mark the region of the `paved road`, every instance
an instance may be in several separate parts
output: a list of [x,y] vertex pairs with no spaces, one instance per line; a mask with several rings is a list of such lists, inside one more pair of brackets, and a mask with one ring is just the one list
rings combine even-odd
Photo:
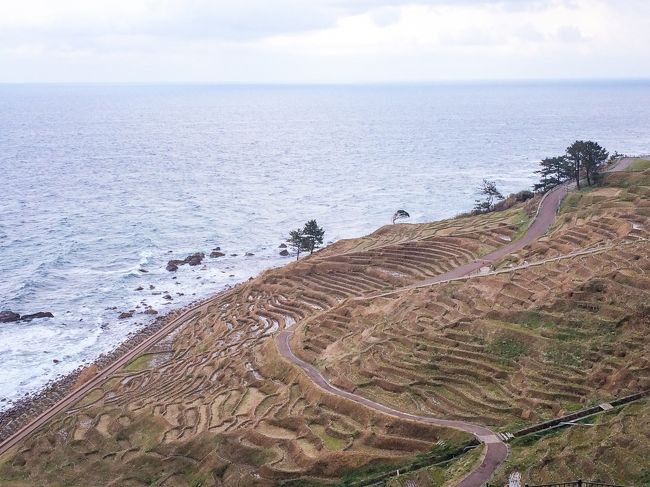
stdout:
[[[485,484],[507,457],[508,451],[507,445],[499,439],[494,432],[483,426],[466,422],[440,419],[429,416],[416,415],[399,411],[356,394],[341,389],[333,385],[312,365],[302,360],[293,353],[290,344],[293,329],[281,331],[276,337],[276,344],[279,351],[285,358],[302,369],[313,382],[326,391],[388,415],[408,420],[461,430],[473,435],[486,446],[480,465],[459,482],[455,487],[477,487]],[[386,295],[464,277],[512,253],[522,249],[535,240],[544,235],[554,222],[558,208],[568,189],[568,185],[562,185],[547,193],[541,202],[533,222],[526,232],[521,238],[498,249],[476,261],[460,266],[447,272],[412,285],[382,294]]]
[[[402,412],[353,393],[341,389],[331,384],[315,367],[296,356],[291,349],[290,340],[293,333],[292,329],[283,331],[276,335],[276,344],[281,355],[302,369],[313,382],[326,391],[388,415],[403,419],[457,429],[472,434],[486,446],[480,465],[458,483],[455,487],[477,487],[485,484],[508,456],[508,446],[498,438],[495,433],[483,426],[461,421],[446,420]],[[544,235],[555,221],[557,210],[572,184],[566,183],[548,192],[540,203],[532,224],[521,238],[502,247],[473,262],[463,265],[444,273],[412,285],[372,296],[373,297],[388,295],[468,276],[512,253],[517,252]],[[634,158],[622,158],[606,171],[610,172],[627,170]],[[359,301],[368,297],[358,297]],[[527,266],[518,266],[518,270]]]
[[439,419],[434,417],[417,415],[403,412],[339,388],[331,384],[315,367],[296,356],[290,346],[291,330],[285,330],[276,335],[276,344],[280,353],[290,361],[301,368],[314,383],[324,390],[390,416],[412,421],[456,429],[472,434],[480,441],[487,446],[481,464],[467,476],[456,485],[460,487],[477,487],[487,482],[494,472],[505,460],[508,454],[508,449],[505,443],[498,439],[494,432],[485,427],[461,421]]

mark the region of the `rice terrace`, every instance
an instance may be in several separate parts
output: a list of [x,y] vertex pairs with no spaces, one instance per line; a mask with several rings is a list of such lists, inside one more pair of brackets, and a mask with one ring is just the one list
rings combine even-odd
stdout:
[[650,482],[650,404],[644,395],[650,388],[650,352],[647,338],[650,314],[650,166],[646,159],[620,158],[604,174],[601,184],[576,189],[567,183],[502,210],[422,224],[390,224],[365,237],[340,241],[284,267],[268,270],[256,278],[158,322],[156,330],[102,366],[83,371],[63,396],[41,401],[33,409],[3,421],[0,451],[0,485],[229,486],[369,485],[410,486],[440,485],[479,486],[487,482],[502,486],[516,470],[529,485],[584,479],[643,486]]

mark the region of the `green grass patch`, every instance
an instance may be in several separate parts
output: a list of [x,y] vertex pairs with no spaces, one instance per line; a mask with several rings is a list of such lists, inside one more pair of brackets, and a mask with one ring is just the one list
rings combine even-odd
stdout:
[[[467,447],[478,444],[475,439],[458,444],[444,444],[434,446],[431,450],[418,454],[413,461],[399,465],[380,463],[345,472],[338,487],[362,487],[368,485],[374,485],[381,482],[383,486],[394,476],[397,469],[400,471],[400,477],[409,472],[413,472],[418,470],[454,460],[468,455],[477,456],[476,450],[480,451],[480,447],[467,453]],[[449,466],[445,463],[445,469]]]
[[525,312],[518,316],[516,320],[522,325],[527,328],[535,329],[553,327],[557,324],[547,316],[537,311],[528,311],[530,312]]
[[637,159],[630,165],[628,169],[631,171],[643,171],[647,169],[650,169],[650,160],[644,159]]
[[334,451],[343,449],[347,445],[347,441],[343,439],[337,438],[330,435],[325,431],[325,427],[317,424],[313,424],[309,426],[319,437],[322,441],[325,447],[330,450],[334,450]]
[[494,338],[488,346],[487,351],[497,357],[499,361],[505,364],[509,364],[520,356],[526,354],[529,350],[528,346],[512,337],[504,336],[499,336]]
[[557,365],[576,366],[580,365],[584,358],[584,351],[581,347],[574,343],[569,343],[561,342],[552,345],[552,347],[546,350],[544,354],[545,359],[550,362]]
[[517,240],[523,236],[526,232],[532,222],[532,217],[527,213],[523,210],[520,210],[515,217],[514,223],[517,227],[517,231],[512,238],[513,241]]
[[133,360],[123,367],[123,371],[133,372],[143,370],[149,367],[149,365],[151,358],[151,354],[146,354],[138,357]]

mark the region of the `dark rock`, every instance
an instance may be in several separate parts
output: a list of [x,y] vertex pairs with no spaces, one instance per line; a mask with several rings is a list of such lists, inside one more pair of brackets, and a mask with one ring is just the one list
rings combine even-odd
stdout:
[[166,269],[171,272],[178,270],[178,267],[185,264],[189,264],[191,266],[195,266],[200,265],[205,256],[204,252],[198,252],[188,256],[182,260],[175,259],[168,261]]
[[129,311],[127,312],[123,312],[118,315],[118,319],[125,319],[130,318],[133,316],[133,312]]
[[234,257],[239,255],[235,253],[231,254],[230,255]]
[[22,321],[30,321],[34,319],[47,318],[52,318],[55,316],[50,312],[38,312],[33,314],[23,315],[21,318]]
[[250,256],[254,256],[255,254],[250,252],[246,252],[245,256],[250,257]]
[[220,251],[221,249],[222,248],[218,246],[213,249],[211,250],[216,251]]
[[141,268],[138,270],[142,273],[147,273],[150,271]]
[[213,250],[210,254],[211,259],[212,258],[216,258],[225,256],[225,254],[217,250]]
[[12,311],[7,310],[5,311],[1,311],[0,314],[0,323],[11,322],[20,320],[20,315],[17,313],[12,312]]
[[56,364],[60,363],[60,360],[58,359],[54,359],[52,360],[54,364]]
[[285,243],[281,243],[279,246],[279,248],[283,249],[287,248],[287,245]]
[[173,299],[171,295],[167,294],[163,296],[163,299],[170,300],[172,300]]
[[142,291],[144,288],[141,286],[140,286],[136,288],[135,291]]
[[144,314],[153,315],[154,315],[158,314],[157,310],[156,310],[152,308],[149,308],[144,311]]
[[149,289],[151,290],[155,289],[155,286],[153,285],[149,285]]
[[284,249],[281,251],[280,251],[279,255],[284,256],[288,256],[289,254],[288,250]]
[[205,256],[206,255],[202,252],[198,252],[194,254],[193,254],[185,259],[187,263],[191,266],[195,266],[200,265]]

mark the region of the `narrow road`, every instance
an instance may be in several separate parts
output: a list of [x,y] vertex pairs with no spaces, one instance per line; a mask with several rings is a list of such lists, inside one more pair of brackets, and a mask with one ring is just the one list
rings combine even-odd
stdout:
[[[478,487],[487,483],[497,468],[503,464],[508,454],[508,446],[498,438],[494,432],[483,426],[461,421],[448,420],[402,412],[353,393],[340,389],[329,382],[318,369],[296,356],[291,349],[290,341],[294,329],[282,330],[276,337],[276,345],[281,355],[294,364],[301,368],[311,381],[327,392],[347,399],[393,417],[460,430],[472,434],[486,447],[480,464],[456,485],[456,487]],[[381,294],[386,295],[426,286],[467,276],[490,264],[512,253],[522,249],[535,240],[544,235],[554,222],[559,205],[570,188],[565,184],[545,194],[540,203],[532,224],[521,238],[504,246],[477,260],[415,284]]]
[[331,384],[315,367],[296,356],[290,346],[291,330],[284,330],[276,336],[276,344],[280,353],[291,362],[299,367],[306,373],[310,380],[324,390],[337,396],[342,397],[385,414],[402,419],[460,430],[472,434],[487,447],[480,465],[456,485],[460,487],[474,487],[482,485],[487,482],[494,472],[505,460],[508,454],[508,449],[505,443],[498,439],[494,432],[485,427],[478,425],[461,421],[439,419],[434,417],[417,415],[403,412],[339,388]]

